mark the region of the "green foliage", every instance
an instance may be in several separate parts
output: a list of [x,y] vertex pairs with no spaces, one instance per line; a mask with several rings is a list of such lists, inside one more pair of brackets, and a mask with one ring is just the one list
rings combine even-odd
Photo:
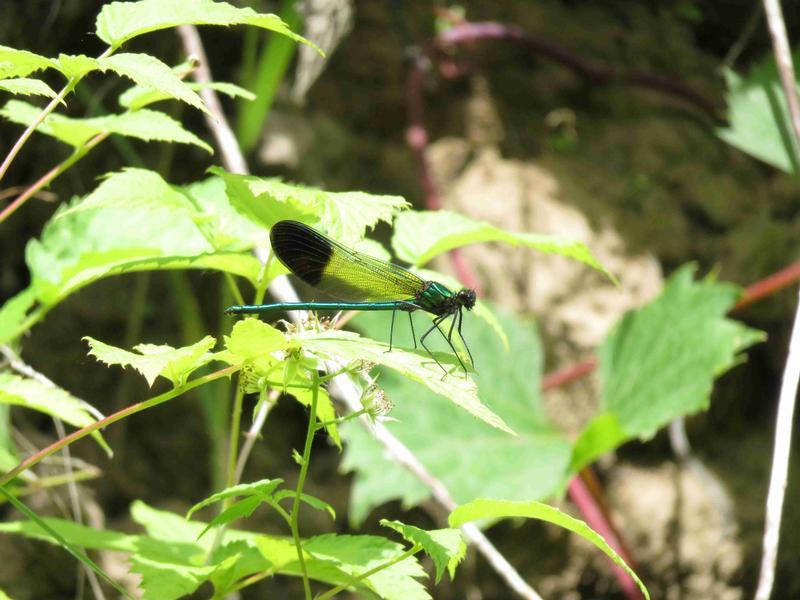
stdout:
[[24,78],[15,78],[4,80],[0,79],[0,89],[15,95],[38,95],[52,98],[56,98],[56,93],[45,83],[38,79]]
[[[64,389],[43,383],[36,380],[7,373],[0,373],[0,404],[15,405],[42,412],[76,427],[80,428],[95,422],[94,418],[84,402],[73,396]],[[111,451],[99,433],[95,432],[92,437],[111,455]]]
[[439,210],[437,211],[410,212],[399,215],[395,222],[395,228],[392,244],[397,256],[403,260],[417,266],[422,266],[441,253],[466,245],[482,242],[500,241],[512,245],[521,245],[536,249],[542,252],[558,254],[584,263],[610,276],[591,253],[585,244],[556,236],[526,233],[508,232],[481,221],[476,221],[460,214]]
[[[456,501],[465,502],[480,496],[514,499],[544,498],[559,489],[565,481],[571,450],[569,441],[548,422],[542,407],[539,389],[543,357],[535,326],[503,313],[499,318],[502,328],[509,332],[510,349],[506,349],[490,325],[474,319],[466,323],[465,329],[476,363],[477,396],[494,412],[513,426],[517,436],[510,436],[473,419],[456,405],[444,402],[434,394],[404,377],[388,372],[381,373],[380,384],[396,405],[391,414],[394,419],[385,426],[408,447],[433,475],[443,481]],[[401,499],[406,506],[419,505],[431,492],[402,467],[385,457],[378,442],[358,425],[349,424],[342,428],[347,444],[342,467],[356,472],[349,507],[351,521],[360,524],[374,506],[393,499]],[[358,316],[355,325],[367,334],[376,337],[388,329],[388,323],[375,313]],[[399,321],[395,333],[395,344],[411,344],[407,329]],[[450,385],[455,376],[451,376],[443,383]]]
[[32,52],[11,48],[6,46],[0,45],[0,80],[4,80],[19,77],[25,77],[30,74],[38,71],[56,67],[56,64],[50,59]]
[[449,515],[449,523],[453,528],[475,520],[522,517],[546,521],[573,532],[579,535],[602,551],[618,565],[636,582],[645,598],[649,600],[650,596],[646,587],[636,574],[610,546],[606,543],[604,539],[585,523],[566,514],[553,507],[537,502],[520,502],[486,499],[479,499],[458,507]]
[[456,566],[465,558],[467,548],[459,530],[455,529],[443,529],[427,531],[414,526],[405,524],[399,521],[393,521],[382,519],[379,523],[398,532],[409,542],[419,547],[433,560],[436,572],[435,582],[438,583],[447,568],[451,578],[454,578]]
[[[175,142],[195,145],[212,154],[212,148],[198,137],[183,128],[181,124],[164,113],[146,109],[136,111],[91,118],[71,118],[52,113],[37,127],[37,131],[55,138],[74,147],[81,147],[94,136],[101,133],[112,133],[149,141],[154,140],[166,142]],[[34,120],[40,111],[37,107],[20,101],[9,101],[0,111],[0,115],[13,122],[23,125],[27,125]]]
[[94,356],[99,360],[109,365],[130,366],[141,373],[151,387],[157,377],[162,376],[168,379],[177,387],[185,384],[190,374],[197,369],[211,361],[215,357],[209,351],[216,343],[215,338],[208,336],[193,345],[180,348],[174,348],[168,345],[138,344],[133,349],[137,352],[130,352],[104,343],[87,336],[83,339],[89,343],[90,349],[89,354]]
[[112,2],[103,6],[96,20],[96,31],[99,38],[115,48],[139,35],[184,24],[229,26],[243,24],[258,27],[279,33],[297,41],[316,47],[302,37],[292,32],[280,18],[272,14],[258,14],[250,8],[237,8],[225,2],[215,2],[211,0],[172,0],[168,3],[158,0],[141,0],[137,2]]
[[754,67],[745,78],[728,69],[724,71],[728,89],[727,95],[728,107],[728,126],[717,130],[720,138],[735,147],[787,173],[798,173],[798,162],[800,155],[795,145],[787,104],[773,59],[771,58]]
[[599,413],[576,443],[573,468],[577,470],[603,453],[630,439],[652,437],[657,430],[679,416],[691,414],[707,408],[713,380],[736,364],[738,355],[747,347],[764,339],[764,334],[724,317],[740,293],[735,286],[717,283],[709,279],[693,282],[694,266],[685,266],[672,275],[659,298],[639,310],[629,312],[607,337],[598,353],[602,390]]

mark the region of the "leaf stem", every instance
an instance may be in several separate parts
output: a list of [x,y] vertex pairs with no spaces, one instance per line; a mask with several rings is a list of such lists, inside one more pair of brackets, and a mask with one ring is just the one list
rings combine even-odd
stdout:
[[301,541],[299,536],[298,523],[298,517],[304,483],[307,475],[314,434],[316,430],[316,415],[319,392],[320,380],[318,372],[314,369],[312,380],[312,396],[310,410],[309,421],[299,476],[291,512],[291,529],[297,551],[300,568],[302,576],[306,600],[312,600],[310,585]]
[[[240,378],[235,392],[229,437],[229,444],[227,474],[227,483],[226,487],[232,487],[235,483],[235,475],[238,456],[238,444],[240,432],[241,416],[245,382]],[[230,503],[231,499],[229,497],[222,505],[223,511]]]
[[345,422],[358,417],[367,413],[367,409],[362,409],[362,410],[350,413],[342,417],[326,421],[321,421],[316,424],[316,429],[318,430],[322,429],[331,425],[340,425]]
[[183,394],[190,390],[220,378],[229,376],[241,369],[241,365],[233,365],[194,380],[154,397],[127,407],[121,410],[76,431],[54,442],[50,445],[31,456],[0,477],[0,486],[6,485],[13,479],[64,447],[98,430],[139,412],[156,406]]
[[419,552],[423,547],[419,545],[415,545],[402,554],[363,573],[356,576],[344,583],[316,597],[315,600],[327,600],[342,591],[351,587],[361,581],[380,571],[388,568],[410,557]]

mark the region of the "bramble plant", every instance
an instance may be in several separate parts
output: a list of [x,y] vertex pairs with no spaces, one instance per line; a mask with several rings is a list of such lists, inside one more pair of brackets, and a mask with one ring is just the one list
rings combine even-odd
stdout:
[[[610,546],[586,524],[538,501],[561,493],[572,476],[602,454],[632,439],[648,439],[674,418],[706,409],[713,379],[733,366],[744,349],[762,339],[762,334],[725,317],[739,290],[708,278],[695,282],[691,266],[675,272],[658,299],[627,316],[609,333],[598,354],[602,393],[598,410],[577,440],[569,440],[549,421],[540,403],[542,352],[534,324],[512,314],[499,313],[479,299],[468,327],[478,371],[464,377],[454,355],[439,351],[435,357],[452,372],[445,378],[426,352],[414,349],[399,326],[390,353],[385,315],[358,315],[355,332],[340,330],[338,322],[308,316],[283,329],[253,318],[220,317],[228,330],[224,336],[207,335],[184,347],[140,343],[127,350],[87,337],[88,352],[105,365],[134,368],[152,385],[160,377],[170,382],[171,389],[103,418],[83,401],[32,372],[0,371],[0,403],[41,411],[76,428],[74,432],[20,462],[18,451],[7,436],[0,451],[2,494],[28,518],[1,523],[0,531],[58,543],[128,598],[132,595],[86,555],[87,549],[126,552],[146,598],[165,600],[187,596],[208,581],[217,599],[271,577],[301,577],[306,598],[331,598],[345,589],[389,599],[429,598],[420,554],[429,557],[437,584],[446,571],[452,578],[467,549],[459,528],[469,522],[521,517],[548,521],[584,537],[626,570],[649,598],[646,588]],[[607,274],[585,245],[558,237],[506,231],[452,212],[411,210],[405,198],[361,192],[334,192],[213,168],[192,183],[175,186],[154,170],[122,165],[89,193],[60,205],[24,253],[31,284],[0,307],[0,344],[15,358],[26,334],[67,297],[101,279],[132,272],[196,269],[221,272],[230,295],[239,304],[263,302],[270,285],[288,271],[268,254],[262,263],[252,251],[268,249],[269,229],[284,218],[304,222],[367,254],[390,260],[389,250],[365,236],[380,222],[391,226],[394,256],[422,275],[458,289],[457,282],[425,268],[434,257],[471,243],[498,242],[565,256]],[[109,46],[99,57],[63,54],[53,58],[0,45],[0,93],[50,98],[45,108],[12,98],[1,107],[0,117],[27,128],[0,164],[0,181],[34,130],[72,147],[72,153],[0,212],[1,224],[35,194],[113,135],[211,149],[209,144],[152,104],[174,99],[207,113],[197,90],[207,86],[232,96],[253,99],[251,92],[229,83],[200,84],[183,81],[196,66],[190,61],[171,68],[152,55],[121,51],[133,38],[180,25],[247,26],[265,29],[296,43],[309,44],[278,17],[210,0],[144,0],[105,4],[97,17],[95,34]],[[134,501],[130,515],[145,533],[98,530],[69,520],[39,517],[21,502],[38,462],[87,435],[110,454],[100,429],[198,388],[230,379],[232,397],[223,487],[181,515]],[[314,437],[323,431],[344,452],[343,465],[356,473],[348,512],[351,525],[361,525],[373,507],[395,498],[417,506],[431,491],[380,450],[362,421],[385,421],[386,395],[395,406],[388,427],[449,490],[458,503],[446,528],[426,530],[395,520],[380,520],[387,536],[301,532],[300,510],[316,510],[339,519],[328,502],[305,492]],[[295,487],[276,477],[241,483],[243,399],[247,393],[259,397],[252,418],[265,418],[279,397],[309,408],[304,447],[292,453],[300,470]],[[136,84],[119,96],[120,112],[79,119],[57,114],[84,77],[93,71],[130,78]],[[259,510],[272,510],[285,522],[285,536],[234,528],[235,522]],[[333,380],[345,380],[360,396],[362,409],[345,415],[328,390]],[[68,80],[58,93],[35,74],[56,71]],[[195,515],[217,513],[206,522]]]

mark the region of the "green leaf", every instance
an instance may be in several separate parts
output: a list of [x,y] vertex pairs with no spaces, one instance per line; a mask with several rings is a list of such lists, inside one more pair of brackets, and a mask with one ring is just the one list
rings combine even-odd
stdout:
[[453,527],[459,527],[468,522],[482,519],[515,518],[521,517],[542,520],[556,525],[579,535],[602,551],[627,573],[636,582],[646,599],[650,598],[648,590],[635,573],[611,547],[607,544],[603,538],[585,523],[566,514],[553,507],[537,502],[521,502],[505,500],[478,499],[472,502],[457,507],[449,516],[449,524]]
[[331,192],[300,185],[289,184],[273,178],[261,178],[228,173],[220,168],[209,169],[224,179],[231,202],[245,216],[267,228],[271,228],[276,222],[285,219],[293,219],[324,228],[332,238],[352,247],[363,238],[367,230],[380,222],[390,222],[395,215],[409,206],[406,200],[398,196],[368,194],[364,192]]
[[237,8],[225,2],[215,2],[211,0],[170,0],[169,4],[161,0],[141,0],[137,2],[112,2],[104,5],[96,19],[96,34],[104,41],[114,48],[137,36],[150,32],[185,24],[230,26],[244,24],[262,28],[287,36],[296,41],[308,44],[322,53],[314,44],[292,32],[280,18],[272,14],[260,14],[249,8]]
[[398,257],[416,266],[424,265],[437,255],[462,246],[475,243],[498,241],[513,245],[521,245],[533,248],[542,252],[557,254],[582,262],[613,278],[600,264],[585,244],[557,236],[527,233],[508,232],[483,221],[476,221],[460,214],[441,210],[435,211],[412,211],[400,214],[396,217],[392,245]]
[[40,240],[31,240],[26,250],[26,258],[32,277],[32,285],[39,300],[46,304],[54,303],[73,291],[102,277],[126,272],[157,269],[197,268],[222,270],[246,277],[255,282],[261,267],[257,260],[242,250],[250,245],[240,241],[227,245],[212,245],[213,231],[206,236],[200,229],[203,213],[198,213],[189,198],[170,186],[155,172],[138,169],[129,169],[110,176],[91,194],[82,200],[76,200],[62,207],[45,226]]
[[436,573],[435,581],[438,585],[445,570],[449,570],[450,578],[454,578],[456,566],[464,559],[466,552],[466,545],[459,530],[453,529],[424,530],[414,526],[405,524],[399,521],[393,521],[381,519],[379,524],[390,528],[401,534],[405,539],[414,545],[419,545],[423,550],[434,562]]
[[239,497],[264,497],[271,496],[279,486],[283,483],[283,479],[265,479],[254,482],[235,485],[227,488],[208,497],[190,508],[186,515],[186,519],[190,519],[193,514],[198,510],[210,505],[230,498]]
[[199,95],[192,90],[190,86],[179,78],[168,65],[153,56],[147,54],[125,53],[120,53],[96,60],[99,68],[105,71],[109,69],[122,76],[128,77],[138,84],[143,85],[186,103],[204,112],[209,112]]
[[[82,428],[97,421],[87,409],[87,404],[61,388],[44,384],[36,380],[7,373],[0,373],[0,404],[8,404],[20,406],[38,411],[59,419],[77,428]],[[103,439],[99,432],[92,432],[92,436],[110,456],[112,452]]]
[[168,345],[140,344],[134,347],[135,352],[130,352],[104,343],[87,336],[83,338],[89,343],[90,349],[89,354],[94,356],[99,360],[109,365],[130,366],[141,373],[151,386],[159,375],[169,379],[176,387],[185,384],[188,377],[193,371],[211,361],[215,357],[208,351],[217,343],[213,337],[207,336],[198,342],[194,344],[176,349]]
[[256,508],[267,501],[270,496],[249,496],[241,500],[237,501],[230,505],[214,518],[198,536],[198,539],[202,538],[210,529],[224,525],[243,518],[246,518],[252,515]]
[[[599,368],[602,390],[599,414],[578,440],[572,466],[576,470],[622,442],[623,432],[627,440],[651,438],[658,429],[680,416],[692,414],[707,408],[714,378],[722,374],[737,363],[739,354],[747,347],[764,339],[764,334],[725,317],[740,293],[737,287],[708,280],[693,282],[694,265],[687,265],[675,272],[668,281],[661,295],[643,308],[627,313],[607,337],[598,352]],[[611,427],[607,433],[603,431],[605,426]]]
[[[312,558],[308,565],[310,574],[314,573],[319,579],[342,583],[387,563],[401,555],[405,551],[401,545],[381,537],[362,535],[343,535],[327,534],[310,538],[303,543],[303,548]],[[426,590],[416,579],[427,576],[415,557],[409,557],[387,568],[380,570],[359,582],[381,598],[387,600],[426,600],[430,598]],[[291,565],[286,565],[286,571],[296,565],[296,561]]]
[[81,79],[87,74],[100,68],[97,60],[91,57],[84,55],[72,55],[60,54],[58,58],[54,63],[55,67],[59,69],[68,79]]
[[52,68],[57,68],[56,64],[50,59],[40,55],[24,50],[20,50],[5,46],[0,45],[0,79],[7,79],[17,77],[24,77],[34,72],[45,69]]
[[[153,103],[165,100],[171,99],[171,96],[160,91],[147,86],[136,85],[123,92],[119,97],[119,102],[120,106],[134,110],[138,110]],[[256,97],[253,93],[235,84],[224,82],[211,82],[205,83],[191,82],[187,82],[188,87],[196,92],[205,89],[212,89],[233,98],[239,97],[249,100],[254,100]]]
[[[334,508],[329,503],[308,494],[302,493],[300,497],[300,500],[315,509],[329,514],[334,521],[336,518],[336,514]],[[289,498],[293,500],[296,496],[296,492],[292,490],[283,490],[274,494],[275,501],[280,501]]]
[[[89,118],[71,118],[52,113],[37,127],[37,131],[55,138],[74,147],[81,147],[92,137],[101,133],[112,133],[148,141],[152,140],[193,144],[213,154],[213,148],[192,133],[184,129],[181,124],[162,112],[144,109],[139,111]],[[13,122],[26,126],[33,121],[40,112],[39,108],[21,101],[9,101],[0,111],[0,115]]]
[[0,80],[0,90],[6,91],[12,94],[19,95],[38,95],[53,98],[57,96],[54,90],[41,80],[28,78],[16,78],[12,79]]
[[[752,156],[788,173],[798,173],[798,155],[792,131],[790,116],[774,60],[771,58],[757,66],[745,77],[741,77],[730,69],[724,71],[727,86],[728,116],[728,126],[717,130],[717,135],[726,142]],[[796,91],[800,93],[800,86],[796,86]]]
[[20,328],[24,322],[29,310],[32,308],[36,301],[36,296],[35,291],[32,287],[28,287],[7,301],[0,309],[0,344],[5,344],[21,333]]
[[477,395],[477,388],[474,382],[456,370],[456,363],[453,355],[437,354],[438,360],[444,365],[453,365],[452,373],[443,378],[442,371],[427,353],[422,350],[415,352],[401,350],[396,347],[390,353],[388,344],[365,338],[351,332],[330,330],[322,332],[300,332],[294,338],[300,340],[304,348],[325,357],[342,359],[346,362],[363,360],[388,367],[400,373],[409,379],[422,384],[436,394],[446,398],[475,417],[504,432],[515,434],[505,421],[481,402]]
[[[489,324],[466,317],[464,332],[475,359],[478,398],[512,426],[518,435],[514,437],[485,426],[451,404],[400,376],[382,369],[378,382],[395,405],[385,426],[404,443],[434,476],[442,481],[458,503],[482,496],[519,499],[544,498],[560,490],[566,481],[572,446],[564,435],[549,423],[539,391],[543,360],[541,345],[534,324],[500,312],[498,316],[502,328],[508,332],[510,347],[508,351]],[[390,500],[400,499],[405,506],[414,506],[428,498],[431,492],[406,470],[385,456],[382,446],[358,423],[340,426],[346,444],[342,468],[355,471],[348,516],[354,524],[362,522],[372,508]],[[358,315],[354,325],[371,336],[388,335],[389,321],[377,313]],[[397,321],[394,336],[395,347],[407,347],[411,342],[409,327],[402,321]]]
[[228,358],[234,361],[229,364],[236,364],[255,360],[273,352],[286,348],[290,344],[284,334],[270,325],[254,318],[246,318],[235,323],[230,336],[225,336],[225,346],[230,354]]

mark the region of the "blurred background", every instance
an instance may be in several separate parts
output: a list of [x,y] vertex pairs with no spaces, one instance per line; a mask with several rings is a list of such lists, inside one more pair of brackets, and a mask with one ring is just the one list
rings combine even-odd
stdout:
[[[792,263],[797,258],[800,211],[798,179],[740,152],[720,137],[727,113],[724,68],[744,73],[773,53],[760,4],[745,0],[598,0],[497,0],[493,2],[286,0],[282,2],[232,2],[277,14],[328,51],[327,60],[251,28],[200,28],[214,79],[234,82],[258,94],[254,103],[224,99],[224,106],[255,174],[274,175],[334,191],[355,190],[402,195],[418,208],[449,208],[512,230],[557,233],[584,240],[622,281],[619,290],[592,273],[515,248],[471,247],[464,254],[489,298],[500,306],[536,316],[544,339],[546,373],[588,358],[616,318],[658,294],[663,278],[688,261],[744,287]],[[757,578],[775,407],[796,294],[784,291],[736,315],[770,337],[716,384],[710,409],[687,423],[694,450],[714,478],[682,487],[684,497],[676,498],[674,458],[665,432],[646,445],[630,444],[600,464],[599,474],[614,514],[655,598],[737,599],[751,596]],[[173,272],[117,276],[92,285],[62,303],[24,343],[24,358],[65,388],[107,413],[151,395],[143,381],[95,365],[81,339],[85,334],[126,348],[139,341],[180,345],[231,325],[219,319],[224,300],[218,274]],[[83,491],[97,512],[89,517],[112,528],[130,529],[128,507],[133,498],[180,512],[215,486],[221,453],[207,423],[225,415],[224,409],[186,410],[189,398],[125,421],[106,433],[117,455],[110,461],[92,444],[82,444],[78,454],[104,472]],[[98,176],[128,164],[157,170],[172,184],[199,180],[218,160],[193,147],[115,139],[103,151],[90,155],[1,226],[0,249],[0,304],[28,284],[23,242],[38,235],[57,203],[93,190]],[[546,598],[622,598],[603,558],[560,533],[535,524],[502,524],[491,537]],[[102,2],[82,0],[6,0],[0,4],[0,44],[54,56],[61,52],[97,56],[104,46],[90,31]],[[5,535],[0,538],[0,582],[16,599],[72,597],[76,578],[72,560],[60,549]],[[302,445],[306,417],[295,403],[280,403],[249,467],[251,480],[266,472],[293,481],[296,467],[287,450]],[[800,525],[796,466],[786,502],[775,598],[800,597],[796,531]],[[336,449],[320,441],[308,489],[346,514],[349,476],[339,472],[341,458]],[[455,579],[436,588],[437,598],[504,598],[510,592],[474,555]],[[4,189],[28,185],[68,152],[53,139],[35,136],[4,180]],[[66,115],[88,116],[117,110],[116,96],[126,83],[92,74],[68,104]],[[591,379],[553,391],[545,399],[550,414],[567,431],[576,431],[583,405],[592,403],[594,384]],[[133,40],[130,51],[146,51],[173,65],[187,58],[176,32],[162,31]],[[33,448],[51,442],[48,418],[33,412],[18,423]],[[173,102],[159,107],[212,143],[201,114]],[[242,597],[293,597],[295,582],[272,582],[246,590]],[[785,9],[790,40],[800,37],[800,12]],[[0,148],[9,148],[21,130],[7,124],[0,128]],[[401,509],[395,502],[376,510],[362,530]],[[434,38],[461,34],[457,48],[432,45]],[[427,172],[420,172],[418,149],[427,134]],[[507,25],[496,35],[470,25],[487,22]],[[187,303],[197,307],[198,321],[182,319]],[[422,507],[415,518],[437,523]],[[376,238],[386,241],[389,230],[377,229]]]

